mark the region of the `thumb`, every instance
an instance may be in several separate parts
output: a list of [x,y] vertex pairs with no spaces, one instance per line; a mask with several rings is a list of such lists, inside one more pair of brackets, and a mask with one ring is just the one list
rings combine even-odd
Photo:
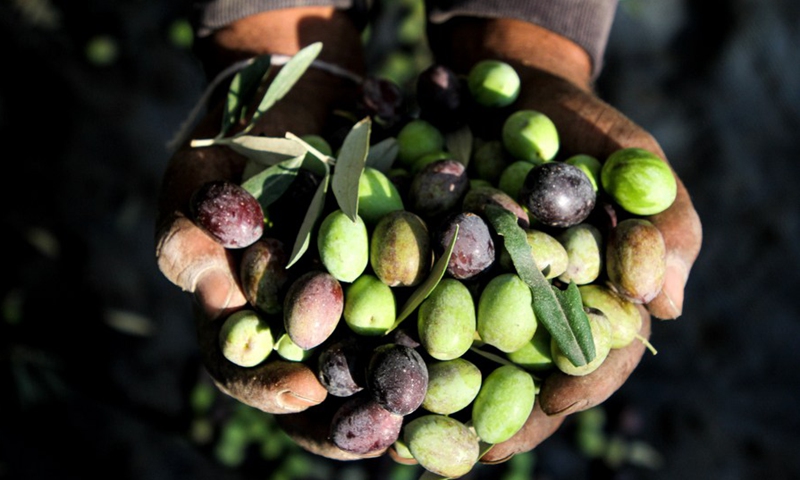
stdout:
[[678,179],[678,193],[674,202],[667,210],[650,218],[653,224],[662,232],[665,242],[667,251],[665,280],[661,291],[658,296],[647,305],[647,309],[654,317],[662,319],[674,319],[682,315],[684,296],[684,289],[688,279],[691,268],[698,255],[702,241],[702,226],[698,215],[682,182]]
[[185,216],[177,216],[174,221],[170,222],[159,235],[156,252],[159,267],[166,278],[185,291],[192,293],[202,312],[208,319],[216,319],[245,305],[246,300],[236,278],[236,265],[230,253],[223,247],[206,234]]

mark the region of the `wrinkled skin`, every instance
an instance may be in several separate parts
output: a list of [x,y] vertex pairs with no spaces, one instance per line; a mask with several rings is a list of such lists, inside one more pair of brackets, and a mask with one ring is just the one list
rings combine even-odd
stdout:
[[[653,151],[666,161],[663,151],[653,136],[595,95],[592,90],[590,60],[582,49],[565,38],[536,26],[509,19],[483,20],[462,18],[454,20],[430,30],[429,37],[434,54],[439,58],[450,59],[449,66],[457,72],[465,72],[478,60],[486,58],[500,58],[514,65],[520,73],[524,85],[514,109],[528,108],[541,111],[550,117],[558,127],[561,138],[560,155],[566,157],[581,153],[604,159],[619,148],[635,146]],[[514,454],[532,449],[552,434],[567,415],[588,409],[605,401],[624,383],[642,358],[646,347],[641,341],[635,341],[626,348],[613,351],[598,371],[583,377],[573,377],[557,373],[545,379],[535,407],[523,429],[510,439],[492,448],[481,460],[486,463],[495,463],[507,460]],[[672,206],[660,214],[647,218],[663,232],[667,249],[667,270],[664,287],[657,297],[639,309],[643,322],[640,334],[647,339],[650,331],[651,318],[674,319],[682,314],[685,285],[691,268],[699,252],[702,240],[701,224],[684,184],[678,178],[678,195]]]
[[[252,372],[221,363],[219,351],[207,346],[220,327],[220,319],[247,304],[235,274],[237,267],[235,258],[190,222],[186,210],[191,191],[210,179],[237,179],[243,169],[243,158],[225,148],[212,147],[195,149],[184,146],[174,155],[164,175],[157,226],[157,261],[164,275],[178,287],[192,294],[197,306],[198,337],[206,365],[221,390],[243,402],[276,414],[284,430],[307,450],[330,458],[351,460],[363,457],[340,450],[326,438],[333,410],[326,400],[325,392],[312,373],[277,359],[260,366],[254,382]],[[542,28],[514,20],[459,19],[432,28],[428,34],[436,57],[461,74],[479,60],[489,58],[506,60],[519,70],[523,84],[517,107],[538,109],[550,116],[561,131],[563,153],[588,153],[602,159],[619,147],[638,146],[665,156],[654,138],[591,92],[589,56],[575,44]],[[321,58],[357,72],[363,71],[359,33],[346,16],[324,6],[273,11],[246,18],[216,33],[198,51],[211,74],[238,59],[271,52],[290,54],[316,40],[324,42]],[[545,380],[540,397],[525,426],[512,438],[496,446],[480,460],[486,463],[498,463],[531,449],[555,432],[567,415],[602,403],[624,383],[645,352],[641,342],[633,342],[630,346],[612,353],[606,366],[583,378],[555,375]],[[681,315],[685,283],[701,244],[701,226],[686,189],[678,179],[678,198],[671,208],[649,219],[663,232],[669,255],[665,286],[659,296],[640,310],[643,317],[642,336],[648,336],[651,317],[675,318]],[[255,132],[282,137],[287,130],[299,135],[318,132],[336,102],[355,98],[356,86],[312,69],[282,102],[267,114]],[[215,107],[190,138],[210,138],[218,132],[220,104]],[[371,451],[370,457],[384,453]]]
[[[221,325],[221,319],[247,304],[238,280],[238,265],[235,257],[191,222],[188,209],[192,192],[206,181],[222,179],[239,181],[245,158],[224,147],[193,148],[183,144],[173,156],[163,176],[156,230],[156,257],[162,273],[175,285],[192,294],[196,304],[198,340],[206,367],[221,390],[249,405],[277,414],[300,412],[323,401],[327,393],[307,366],[277,360],[269,361],[254,371],[232,366],[210,342]],[[211,74],[238,60],[265,53],[294,54],[303,46],[320,40],[325,45],[336,44],[342,49],[325,49],[319,58],[360,73],[363,69],[360,57],[342,52],[357,51],[360,46],[358,32],[347,17],[329,8],[310,7],[277,11],[248,17],[218,32],[198,48],[201,59]],[[300,135],[321,132],[328,113],[340,102],[348,104],[355,100],[356,84],[311,68],[284,99],[266,114],[252,133],[283,137],[287,131]],[[219,132],[222,103],[216,101],[207,115],[190,135],[190,139],[211,138]]]

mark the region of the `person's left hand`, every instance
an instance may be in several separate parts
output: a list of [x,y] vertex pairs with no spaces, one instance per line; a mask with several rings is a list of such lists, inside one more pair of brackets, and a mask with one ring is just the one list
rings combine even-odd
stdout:
[[[653,152],[666,162],[666,156],[653,136],[596,95],[591,88],[591,64],[585,51],[569,40],[535,25],[516,20],[461,18],[430,29],[431,45],[438,59],[463,76],[479,61],[486,59],[502,60],[514,66],[521,78],[521,92],[511,110],[532,109],[546,114],[556,125],[560,139],[560,156],[587,154],[603,161],[616,150],[627,147],[639,147]],[[646,348],[643,342],[635,341],[625,348],[613,350],[598,369],[586,376],[572,376],[559,372],[552,373],[544,380],[533,411],[523,429],[507,441],[496,445],[480,460],[484,463],[497,463],[505,461],[515,454],[531,450],[555,432],[567,416],[602,403],[623,385],[640,361]],[[639,333],[644,339],[650,336],[651,318],[674,319],[682,313],[684,289],[691,267],[699,252],[702,239],[701,223],[686,189],[676,174],[678,189],[676,201],[663,213],[647,217],[663,234],[667,250],[667,268],[665,282],[660,294],[646,305],[638,305],[643,322]],[[504,118],[487,116],[481,120],[489,124],[502,124]]]

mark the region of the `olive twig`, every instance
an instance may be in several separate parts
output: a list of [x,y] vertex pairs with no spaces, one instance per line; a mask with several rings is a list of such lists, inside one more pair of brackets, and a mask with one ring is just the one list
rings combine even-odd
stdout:
[[498,355],[485,351],[473,346],[469,350],[483,357],[503,365],[514,365],[513,363],[503,358]]
[[648,350],[650,350],[653,355],[655,355],[658,353],[654,346],[648,341],[648,339],[641,335],[637,333],[636,335],[635,333],[635,338],[642,342]]

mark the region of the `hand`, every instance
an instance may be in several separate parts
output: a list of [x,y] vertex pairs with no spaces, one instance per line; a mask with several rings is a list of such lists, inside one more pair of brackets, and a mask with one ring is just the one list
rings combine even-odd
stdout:
[[[206,368],[221,390],[242,402],[270,413],[283,414],[301,412],[324,401],[328,393],[317,379],[316,374],[306,364],[272,359],[252,369],[241,368],[229,362],[222,355],[216,342],[221,320],[247,303],[238,281],[238,268],[236,254],[225,250],[191,221],[187,211],[190,197],[199,186],[210,180],[240,180],[245,159],[226,147],[193,148],[185,144],[176,152],[166,169],[160,194],[156,236],[158,265],[165,276],[178,287],[193,294],[196,302],[198,342]],[[265,53],[292,55],[305,45],[318,41],[324,43],[319,59],[341,66],[357,73],[363,70],[359,32],[345,15],[326,6],[272,11],[245,18],[217,32],[198,47],[200,56],[211,75],[236,61]],[[350,106],[355,100],[356,84],[311,67],[284,99],[279,102],[262,118],[251,134],[283,137],[287,131],[301,135],[321,132],[326,118],[338,103]],[[306,440],[307,432],[295,427],[290,434],[309,450],[334,458],[356,458],[336,448],[322,435]],[[220,132],[222,103],[218,102],[192,134],[191,139],[212,138]]]
[[[467,73],[472,65],[483,59],[498,59],[512,64],[520,74],[523,88],[513,108],[538,110],[549,116],[557,126],[561,139],[561,154],[568,155],[581,153],[592,155],[602,161],[615,150],[626,147],[638,147],[650,150],[666,161],[664,152],[652,136],[621,113],[597,97],[591,90],[591,62],[585,51],[572,41],[535,25],[516,20],[460,18],[430,28],[429,35],[432,49],[437,59],[461,74]],[[587,376],[577,377],[556,373],[545,379],[535,407],[525,427],[509,440],[492,448],[481,460],[485,463],[503,462],[514,454],[530,450],[557,430],[566,415],[587,409],[603,402],[625,382],[642,357],[646,346],[637,341],[624,349],[614,350],[600,368]],[[640,335],[649,337],[651,316],[663,319],[676,319],[682,312],[684,289],[691,267],[699,252],[702,237],[700,221],[685,187],[676,175],[678,186],[677,198],[669,209],[649,218],[664,235],[667,248],[667,269],[664,287],[658,297],[639,309],[644,321]]]

